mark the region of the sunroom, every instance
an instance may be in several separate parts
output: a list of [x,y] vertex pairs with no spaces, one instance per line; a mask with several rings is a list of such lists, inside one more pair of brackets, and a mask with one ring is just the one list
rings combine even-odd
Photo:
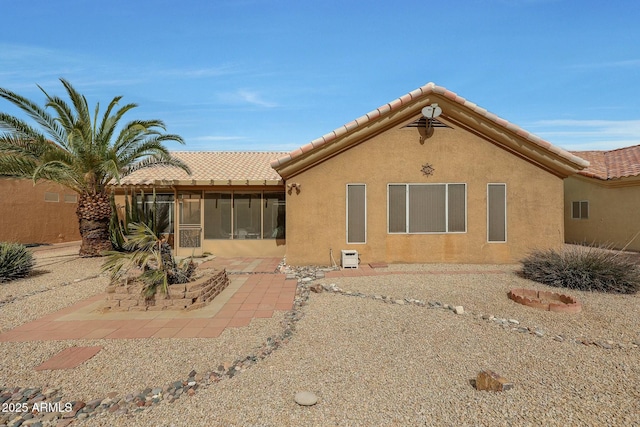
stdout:
[[281,178],[270,166],[270,161],[283,153],[229,152],[175,152],[171,154],[184,162],[191,168],[192,174],[173,168],[156,168],[138,171],[122,180],[119,186],[115,187],[117,209],[123,210],[126,199],[149,211],[154,204],[167,214],[168,225],[164,231],[177,256],[197,256],[208,253],[220,256],[243,256],[252,257],[285,256],[285,188]]

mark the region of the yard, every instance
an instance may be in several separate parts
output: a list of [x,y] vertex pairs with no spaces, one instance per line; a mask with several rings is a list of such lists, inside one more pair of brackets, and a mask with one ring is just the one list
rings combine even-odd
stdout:
[[[253,319],[249,326],[225,329],[218,338],[0,342],[4,362],[0,371],[1,386],[58,388],[63,402],[111,397],[114,401],[187,378],[192,370],[205,377],[193,396],[182,396],[171,404],[165,399],[137,413],[120,411],[90,417],[85,425],[196,426],[459,425],[636,425],[640,423],[640,326],[640,297],[589,293],[576,291],[566,292],[579,299],[584,310],[577,314],[543,312],[514,303],[505,296],[511,288],[554,289],[525,280],[515,274],[518,266],[476,265],[390,265],[386,270],[395,274],[364,277],[323,278],[308,283],[335,284],[342,292],[311,292],[291,335],[278,349],[230,378],[210,382],[206,374],[258,353],[268,337],[281,336],[287,314],[275,311],[272,318]],[[77,247],[55,252],[36,252],[38,275],[0,286],[0,327],[3,332],[104,291],[108,279],[99,275],[100,259],[77,259]],[[70,346],[103,346],[97,355],[74,369],[35,372],[34,367]],[[478,391],[470,385],[479,370],[495,370],[514,384],[513,390],[497,393]],[[317,405],[305,408],[294,403],[294,393],[307,390],[320,397]],[[464,307],[464,315],[436,306],[435,302]]]

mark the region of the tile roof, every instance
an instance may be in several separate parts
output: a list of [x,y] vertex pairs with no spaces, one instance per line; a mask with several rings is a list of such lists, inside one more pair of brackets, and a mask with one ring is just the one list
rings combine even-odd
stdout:
[[590,162],[590,166],[579,172],[582,175],[602,180],[616,179],[625,177],[640,176],[640,145],[637,145],[608,151],[574,151],[572,153]]
[[224,185],[248,183],[250,180],[252,184],[260,182],[267,184],[282,183],[282,178],[270,165],[271,161],[286,154],[282,152],[196,152],[176,151],[170,153],[175,157],[181,160],[190,167],[192,174],[188,174],[182,170],[174,167],[156,167],[139,170],[121,180],[121,185],[148,185],[164,183],[183,185],[193,184],[198,185]]
[[584,167],[588,166],[588,162],[572,154],[509,122],[486,110],[445,88],[431,82],[402,96],[350,122],[271,162],[272,167],[277,168],[292,161],[309,151],[324,145],[368,123],[399,109],[409,103],[432,94],[440,95],[467,108],[516,134],[572,163]]

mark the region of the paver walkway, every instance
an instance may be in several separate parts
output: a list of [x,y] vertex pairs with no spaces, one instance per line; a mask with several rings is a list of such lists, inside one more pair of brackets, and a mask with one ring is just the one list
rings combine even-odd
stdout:
[[180,338],[210,338],[219,336],[225,328],[247,326],[253,318],[270,318],[276,310],[290,310],[293,306],[297,284],[297,280],[287,280],[285,274],[274,274],[275,269],[281,260],[277,258],[247,258],[233,259],[227,258],[207,262],[209,266],[226,264],[230,266],[230,273],[238,272],[246,274],[229,274],[230,285],[205,308],[186,312],[178,311],[114,312],[102,313],[100,309],[105,298],[105,294],[100,294],[61,310],[20,326],[0,335],[0,341],[30,341],[53,340],[90,339]]

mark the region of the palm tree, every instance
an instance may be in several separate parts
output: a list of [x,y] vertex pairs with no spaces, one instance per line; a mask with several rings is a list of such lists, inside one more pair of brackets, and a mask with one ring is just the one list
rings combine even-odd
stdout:
[[103,251],[112,249],[109,237],[109,223],[112,209],[106,187],[139,169],[157,166],[176,166],[190,173],[188,166],[173,157],[163,145],[165,141],[185,142],[179,135],[166,134],[164,123],[159,120],[134,120],[119,126],[122,117],[137,104],[127,104],[115,110],[122,96],[114,97],[101,117],[98,103],[92,117],[86,99],[67,80],[60,78],[72,105],[57,96],[51,96],[38,85],[47,98],[43,107],[9,90],[0,88],[0,95],[26,113],[39,127],[34,127],[20,118],[0,112],[0,175],[29,178],[36,182],[41,179],[53,181],[79,193],[77,212],[82,243],[80,257],[100,256]]

